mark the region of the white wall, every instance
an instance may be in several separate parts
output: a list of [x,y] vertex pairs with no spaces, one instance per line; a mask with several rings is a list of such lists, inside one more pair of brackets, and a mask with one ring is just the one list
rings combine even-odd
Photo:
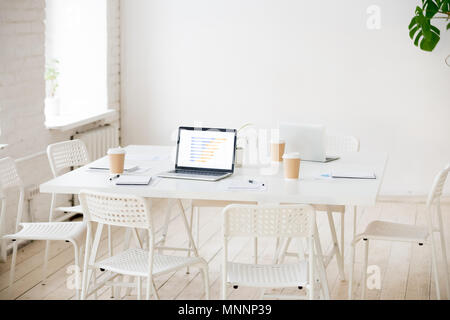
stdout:
[[[428,191],[435,173],[450,161],[450,104],[449,100],[450,68],[444,64],[444,57],[450,53],[450,34],[443,32],[443,39],[434,52],[430,54],[419,51],[409,39],[407,27],[418,1],[367,0],[325,1],[285,0],[121,0],[122,62],[122,116],[123,144],[138,143],[168,144],[173,127],[183,124],[188,125],[200,121],[209,126],[236,127],[249,121],[266,128],[275,127],[278,120],[323,123],[335,131],[352,134],[360,138],[363,150],[387,151],[390,157],[381,194],[424,194]],[[381,30],[370,30],[366,27],[367,15],[366,10],[372,3],[381,7]]]

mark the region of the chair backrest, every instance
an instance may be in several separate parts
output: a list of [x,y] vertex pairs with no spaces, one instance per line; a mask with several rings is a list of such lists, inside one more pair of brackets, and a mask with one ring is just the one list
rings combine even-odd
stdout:
[[433,183],[430,191],[428,196],[427,203],[428,206],[432,205],[435,200],[440,198],[442,195],[443,190],[445,185],[445,183],[450,172],[450,164],[448,164],[445,169],[441,170],[436,176]]
[[0,194],[1,196],[5,190],[12,188],[23,188],[23,184],[18,173],[17,168],[15,162],[12,158],[8,157],[6,158],[0,159]]
[[15,232],[18,232],[19,224],[22,220],[23,209],[24,199],[24,188],[23,183],[19,175],[15,162],[12,158],[8,157],[6,158],[0,159],[0,198],[1,202],[0,219],[0,237],[4,230],[4,225],[6,217],[6,198],[5,191],[9,190],[14,188],[19,189],[19,198],[17,208],[16,223],[15,228]]
[[80,166],[86,164],[90,161],[88,152],[86,146],[83,141],[76,139],[52,144],[47,147],[47,153],[51,169],[54,177],[58,176],[62,170],[72,167]]
[[152,230],[152,221],[149,204],[144,198],[131,195],[122,195],[118,194],[88,191],[81,191],[79,195],[80,202],[82,206],[85,221],[91,221],[109,225],[133,228],[143,228]]
[[224,207],[223,216],[224,221],[223,230],[225,237],[289,237],[294,238],[309,237],[314,235],[315,217],[315,211],[313,207],[309,205],[239,205],[235,204]]
[[359,141],[356,137],[352,136],[338,135],[326,135],[326,151],[327,155],[340,155],[346,153],[359,152],[360,145]]

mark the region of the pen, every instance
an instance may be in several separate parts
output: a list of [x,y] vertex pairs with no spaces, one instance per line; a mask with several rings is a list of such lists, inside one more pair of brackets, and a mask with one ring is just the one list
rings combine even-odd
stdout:
[[[255,181],[250,179],[250,180],[247,181],[252,184],[256,182]],[[260,185],[265,186],[265,184],[263,183]]]
[[120,174],[116,174],[115,176],[109,178],[110,181],[119,177],[120,177]]

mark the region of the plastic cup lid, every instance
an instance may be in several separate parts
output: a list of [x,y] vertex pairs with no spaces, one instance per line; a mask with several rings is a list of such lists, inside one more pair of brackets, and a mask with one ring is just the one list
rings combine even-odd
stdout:
[[272,138],[271,143],[276,143],[280,144],[285,143],[285,140],[281,139],[273,139]]
[[300,154],[297,152],[293,152],[291,153],[286,153],[283,155],[283,159],[300,159]]
[[115,148],[112,148],[108,149],[107,155],[108,153],[108,155],[113,154],[125,154],[126,152],[127,151],[123,148],[119,147]]

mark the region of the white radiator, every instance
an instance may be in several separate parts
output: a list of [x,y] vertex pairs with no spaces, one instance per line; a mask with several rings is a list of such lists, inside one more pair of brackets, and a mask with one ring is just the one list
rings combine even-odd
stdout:
[[108,126],[110,125],[97,128],[81,133],[75,134],[73,138],[82,140],[86,145],[92,162],[93,161],[106,155],[108,149],[110,148],[119,146],[119,140],[118,129],[114,126]]

